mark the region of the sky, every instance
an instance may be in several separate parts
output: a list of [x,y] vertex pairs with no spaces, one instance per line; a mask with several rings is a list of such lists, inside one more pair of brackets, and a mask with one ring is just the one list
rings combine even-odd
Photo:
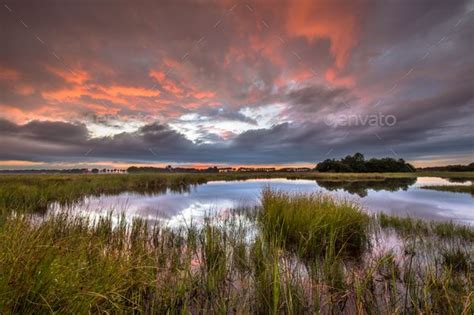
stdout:
[[172,165],[195,166],[220,165],[283,165],[306,166],[328,158],[339,158],[359,151],[369,157],[403,158],[420,167],[474,162],[474,1],[413,0],[379,1],[352,0],[186,1],[98,1],[6,0],[0,6],[0,168],[126,167],[130,165]]

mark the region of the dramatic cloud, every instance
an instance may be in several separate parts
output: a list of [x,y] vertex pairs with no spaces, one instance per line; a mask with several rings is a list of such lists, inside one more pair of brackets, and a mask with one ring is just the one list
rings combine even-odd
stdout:
[[[72,163],[192,163],[272,164],[313,163],[319,160],[360,151],[370,156],[400,156],[417,161],[472,161],[474,125],[474,60],[472,56],[474,32],[474,5],[468,1],[395,1],[387,2],[335,0],[238,2],[182,1],[98,1],[43,1],[22,0],[6,2],[0,9],[0,142],[2,146],[0,166]],[[389,116],[394,118],[394,124],[382,124],[380,118]]]

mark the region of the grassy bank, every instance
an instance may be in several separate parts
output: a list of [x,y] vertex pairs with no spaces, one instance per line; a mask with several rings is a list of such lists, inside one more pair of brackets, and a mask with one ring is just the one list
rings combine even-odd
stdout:
[[263,193],[261,209],[244,209],[230,213],[224,218],[209,218],[199,225],[173,229],[139,220],[128,223],[123,218],[112,215],[95,222],[66,213],[47,216],[41,221],[34,215],[8,215],[0,224],[0,313],[218,313],[305,313],[350,314],[359,313],[406,314],[410,313],[471,314],[474,310],[474,289],[472,228],[384,216],[368,217],[355,205],[320,195],[294,196],[268,190]]
[[280,178],[318,180],[367,180],[376,181],[391,178],[413,178],[417,176],[438,176],[446,178],[474,178],[474,172],[453,173],[449,172],[411,173],[323,173],[311,172],[309,173],[244,173],[190,174],[140,174],[118,175],[0,175],[0,213],[13,211],[24,212],[38,212],[45,211],[48,203],[55,201],[66,204],[73,202],[84,195],[110,194],[128,191],[147,193],[152,192],[163,192],[168,189],[180,191],[189,189],[191,185],[202,184],[209,181],[224,180],[243,180],[257,178]]
[[423,186],[420,188],[425,189],[451,192],[462,193],[466,193],[470,194],[474,197],[474,184],[470,184],[472,185],[443,185]]

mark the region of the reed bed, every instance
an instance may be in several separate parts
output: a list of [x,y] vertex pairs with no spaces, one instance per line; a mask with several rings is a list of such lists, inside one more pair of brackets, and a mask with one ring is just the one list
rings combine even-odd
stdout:
[[[423,222],[427,230],[421,230],[412,222],[413,228],[399,228],[409,224],[401,218],[369,216],[356,205],[322,195],[289,195],[276,191],[264,190],[261,207],[253,209],[239,209],[224,217],[208,217],[203,221],[172,229],[163,223],[134,219],[131,223],[122,215],[112,213],[95,221],[66,212],[41,217],[26,213],[11,213],[0,220],[0,313],[142,313],[146,314],[177,313],[278,313],[293,314],[312,313],[335,314],[403,314],[416,313],[439,314],[473,314],[474,308],[473,239],[469,237],[474,229],[450,223],[438,229],[437,223]],[[383,241],[388,235],[396,237],[396,247]]]

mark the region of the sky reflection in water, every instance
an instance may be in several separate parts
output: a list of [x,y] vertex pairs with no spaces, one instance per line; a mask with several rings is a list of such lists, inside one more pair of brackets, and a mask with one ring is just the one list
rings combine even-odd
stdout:
[[[127,192],[112,196],[86,197],[83,201],[74,206],[72,210],[83,212],[93,217],[111,212],[125,212],[128,220],[138,216],[152,220],[165,219],[172,225],[188,223],[192,220],[199,221],[205,214],[222,213],[226,210],[242,206],[253,206],[258,204],[261,190],[265,187],[291,192],[300,192],[305,193],[320,192],[327,193],[358,202],[371,212],[381,211],[395,215],[406,215],[437,220],[451,220],[465,223],[474,224],[474,216],[473,197],[469,194],[436,191],[420,189],[423,185],[447,185],[456,184],[440,178],[419,177],[418,179],[397,179],[382,183],[366,182],[361,181],[353,182],[344,182],[304,180],[269,179],[258,179],[232,182],[218,181],[192,187],[189,192],[184,193],[168,192],[164,194],[145,195]],[[58,205],[52,205],[51,210],[58,210]]]

